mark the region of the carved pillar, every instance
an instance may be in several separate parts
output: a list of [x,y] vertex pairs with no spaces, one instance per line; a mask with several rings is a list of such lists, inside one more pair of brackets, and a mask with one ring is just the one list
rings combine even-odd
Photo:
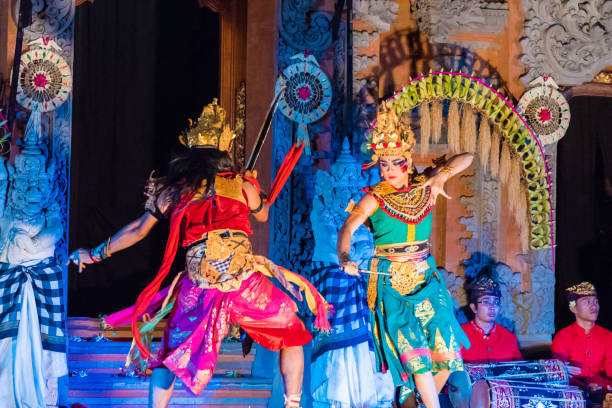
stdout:
[[[312,230],[309,217],[311,212],[314,180],[312,162],[313,158],[303,156],[272,208],[271,215],[270,246],[270,256],[276,262],[305,274],[309,272],[313,249]],[[292,63],[290,58],[295,54],[309,50],[324,65],[323,55],[331,43],[331,17],[328,13],[317,11],[314,7],[315,2],[311,0],[283,0],[281,3],[280,18],[281,25],[279,34],[277,63],[279,73]],[[294,135],[294,123],[282,115],[275,115],[272,167],[274,175],[292,144]],[[315,150],[313,154],[320,154]]]

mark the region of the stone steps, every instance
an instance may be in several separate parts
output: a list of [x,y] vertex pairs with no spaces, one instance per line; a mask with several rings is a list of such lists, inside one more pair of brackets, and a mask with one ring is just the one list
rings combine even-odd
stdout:
[[[131,332],[128,326],[115,329],[104,329],[100,327],[98,319],[82,318],[70,318],[68,324],[69,336],[77,336],[90,341],[79,341],[73,337],[69,343],[68,362],[69,376],[62,387],[65,392],[61,392],[60,405],[69,406],[78,403],[90,408],[113,407],[146,407],[148,402],[149,386],[149,378],[127,377],[119,374],[131,345]],[[169,407],[187,407],[226,408],[230,407],[245,408],[262,408],[267,407],[272,387],[271,379],[254,377],[250,374],[255,355],[255,347],[246,358],[242,356],[241,343],[233,341],[227,341],[222,344],[218,362],[212,379],[205,390],[196,398],[178,379]],[[103,336],[112,341],[91,341],[93,336]],[[155,328],[156,338],[161,336],[162,329]],[[153,351],[157,349],[159,343],[153,343]]]

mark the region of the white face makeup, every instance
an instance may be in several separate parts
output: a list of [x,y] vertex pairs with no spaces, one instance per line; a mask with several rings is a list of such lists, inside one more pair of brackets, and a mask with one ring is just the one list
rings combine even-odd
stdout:
[[407,158],[402,156],[384,156],[379,159],[379,164],[382,178],[390,183],[395,187],[401,187],[407,184],[409,164]]

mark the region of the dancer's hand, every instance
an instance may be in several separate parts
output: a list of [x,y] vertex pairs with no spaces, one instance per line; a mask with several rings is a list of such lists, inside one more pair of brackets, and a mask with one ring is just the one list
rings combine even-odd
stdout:
[[440,173],[430,178],[420,187],[423,188],[430,187],[430,193],[429,204],[435,205],[438,195],[441,195],[448,199],[452,199],[444,190],[444,186],[447,179],[447,175]]
[[94,263],[94,261],[89,254],[89,250],[80,248],[71,253],[66,263],[67,267],[71,263],[72,263],[78,266],[78,271],[80,274],[84,268],[85,270],[85,265]]
[[340,266],[344,271],[346,273],[353,276],[358,276],[360,275],[359,271],[358,264],[352,261],[348,261],[346,262],[342,262]]

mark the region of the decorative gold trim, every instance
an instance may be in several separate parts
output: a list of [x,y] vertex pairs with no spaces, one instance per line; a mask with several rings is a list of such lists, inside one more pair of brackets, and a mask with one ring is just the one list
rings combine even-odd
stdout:
[[591,82],[599,83],[612,84],[612,72],[611,72],[604,71],[599,73],[595,76]]
[[234,163],[241,168],[245,165],[246,147],[246,84],[244,80],[240,82],[239,88],[236,90],[235,105],[235,115],[234,130],[235,134],[234,145]]

